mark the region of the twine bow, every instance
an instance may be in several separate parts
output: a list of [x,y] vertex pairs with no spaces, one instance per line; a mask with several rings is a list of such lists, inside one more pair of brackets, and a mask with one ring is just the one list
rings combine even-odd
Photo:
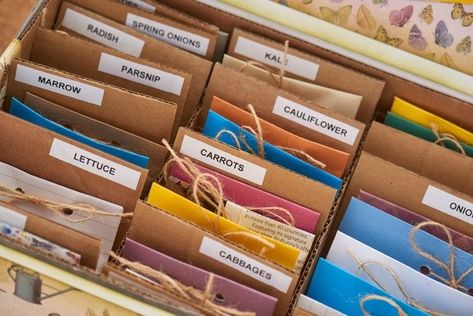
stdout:
[[462,155],[466,155],[465,149],[464,149],[462,145],[454,135],[449,133],[440,133],[436,124],[432,123],[431,122],[431,127],[432,131],[437,139],[434,143],[436,144],[440,144],[444,146],[445,142],[450,142],[454,144],[458,150]]
[[248,316],[253,316],[256,314],[252,312],[244,312],[231,308],[219,305],[213,302],[215,297],[213,288],[214,282],[214,274],[210,274],[204,291],[183,284],[164,273],[141,263],[129,261],[113,252],[110,252],[110,256],[122,267],[126,266],[139,273],[159,282],[154,284],[171,293],[179,297],[201,306],[219,315]]
[[[123,218],[133,217],[133,213],[123,213],[119,214],[107,212],[99,210],[92,206],[84,203],[72,204],[61,203],[47,200],[34,195],[25,193],[21,188],[14,190],[0,185],[0,196],[6,197],[13,201],[24,201],[51,211],[65,220],[69,222],[76,223],[84,222],[89,220],[95,216],[118,217]],[[73,213],[86,214],[86,216],[82,218],[72,218],[70,217]]]

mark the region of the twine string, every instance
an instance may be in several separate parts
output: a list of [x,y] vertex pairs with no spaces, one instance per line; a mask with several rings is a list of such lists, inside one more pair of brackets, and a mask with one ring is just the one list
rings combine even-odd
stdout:
[[395,308],[399,316],[408,316],[408,314],[393,300],[384,296],[374,294],[370,294],[365,296],[360,300],[360,307],[364,316],[371,316],[371,315],[366,309],[364,305],[369,301],[379,301],[384,302]]
[[214,298],[214,274],[209,274],[206,287],[203,291],[190,286],[185,285],[174,279],[168,275],[138,262],[132,262],[120,256],[113,252],[110,252],[110,256],[119,264],[119,268],[125,266],[139,273],[158,281],[160,283],[154,284],[171,293],[177,296],[185,299],[193,303],[201,306],[211,311],[220,315],[247,316],[254,316],[256,313],[239,311],[235,309],[219,305],[213,302]]
[[435,123],[431,123],[431,127],[432,131],[437,139],[434,143],[437,144],[444,146],[444,143],[448,141],[454,144],[462,155],[466,155],[465,149],[463,147],[456,137],[452,134],[448,133],[440,133],[436,124]]
[[[10,199],[10,203],[14,201],[21,201],[30,203],[39,207],[41,207],[51,211],[65,220],[72,223],[78,223],[87,221],[95,216],[116,217],[125,218],[132,217],[134,213],[122,213],[120,214],[102,211],[90,205],[84,203],[70,204],[51,201],[26,193],[20,188],[14,190],[0,185],[0,196]],[[76,212],[80,214],[85,214],[85,217],[79,218],[71,218],[70,216]]]

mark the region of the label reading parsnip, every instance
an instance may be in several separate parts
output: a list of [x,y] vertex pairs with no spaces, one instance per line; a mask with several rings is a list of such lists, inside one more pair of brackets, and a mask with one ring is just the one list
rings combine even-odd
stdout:
[[99,71],[103,72],[144,85],[163,91],[180,96],[184,82],[184,78],[158,69],[126,60],[106,53],[102,53],[101,56],[98,68]]
[[244,254],[226,246],[204,235],[199,251],[203,254],[221,263],[245,274],[286,294],[292,281],[292,278],[280,272],[249,257]]
[[[284,56],[284,52],[264,45],[246,38],[239,36],[236,43],[234,50],[236,53],[271,66],[279,68],[282,66]],[[285,70],[290,73],[303,77],[310,80],[315,80],[320,66],[317,64],[293,55],[287,54],[287,62]]]
[[50,150],[49,155],[74,166],[94,174],[112,181],[133,190],[137,188],[140,179],[141,173],[137,171],[124,166],[70,144],[58,139],[54,139]]
[[200,55],[206,56],[209,44],[209,39],[199,35],[195,34],[161,23],[136,15],[128,12],[126,20],[126,25],[134,29],[154,37],[175,46]]
[[61,25],[66,28],[104,45],[115,49],[122,52],[136,57],[140,57],[145,43],[140,39],[119,30],[113,27],[73,10],[74,9],[67,8]]
[[15,78],[16,81],[66,96],[72,98],[99,106],[101,106],[104,93],[104,90],[87,84],[45,72],[19,64],[16,69]]
[[469,202],[454,195],[439,189],[431,185],[429,185],[423,198],[422,202],[423,204],[433,208],[449,215],[457,218],[469,224],[473,225],[473,203]]
[[240,158],[227,153],[203,142],[186,135],[184,135],[180,151],[183,154],[221,170],[232,174],[238,177],[252,182],[259,185],[262,185],[266,174],[266,169]]
[[120,0],[120,2],[128,5],[132,7],[136,8],[149,12],[154,13],[156,8],[152,5],[145,2],[146,1],[138,0]]
[[332,118],[328,116],[308,108],[300,104],[280,96],[278,96],[273,109],[273,113],[284,118],[316,131],[320,133],[350,145],[353,145],[360,130],[345,123]]

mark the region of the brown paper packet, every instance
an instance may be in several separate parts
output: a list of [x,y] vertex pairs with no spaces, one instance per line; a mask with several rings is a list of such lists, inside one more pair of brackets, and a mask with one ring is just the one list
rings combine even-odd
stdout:
[[[81,77],[62,71],[23,60],[15,59],[10,69],[6,100],[8,104],[13,96],[23,101],[27,91],[67,108],[140,136],[155,142],[160,142],[164,138],[170,137],[176,112],[176,105],[168,102]],[[59,94],[50,90],[55,88],[54,81],[58,81],[57,85],[69,81],[73,81],[71,93],[67,95]],[[80,93],[76,93],[72,90],[78,91],[78,84],[85,85],[80,87]],[[19,67],[22,74],[21,81],[17,72]],[[43,84],[38,85],[38,81],[43,77]],[[63,92],[68,88],[67,84],[64,89],[57,89]],[[102,98],[97,94],[102,93]],[[73,94],[75,98],[69,96]],[[42,73],[37,75],[38,71]]]
[[54,243],[76,253],[81,255],[80,264],[89,268],[94,269],[96,268],[98,259],[100,254],[101,245],[101,241],[98,239],[88,235],[64,226],[51,221],[14,206],[14,205],[0,201],[0,206],[10,209],[27,217],[25,228],[25,231]]
[[[187,128],[180,128],[176,137],[174,145],[174,150],[179,154],[187,156],[196,163],[243,182],[306,207],[319,213],[320,216],[315,233],[316,235],[320,234],[327,219],[336,194],[336,190],[321,183],[317,182],[271,163],[257,156],[236,149],[216,140],[209,138]],[[199,155],[204,145],[210,148],[216,152],[221,151],[226,153],[226,158],[231,160],[235,157],[242,160],[246,165],[246,172],[241,172],[235,169],[231,172],[221,166],[222,165],[212,163],[212,160]],[[255,176],[256,173],[260,174],[264,172],[264,177]]]
[[149,161],[148,169],[149,169],[148,177],[143,190],[143,195],[147,195],[152,182],[157,179],[166,160],[168,153],[165,147],[135,135],[83,115],[27,92],[24,100],[26,104],[46,117],[56,122],[79,132],[87,136],[95,138],[101,141],[117,145],[122,148],[148,157]]
[[[278,302],[275,315],[284,315],[287,311],[288,306],[298,278],[295,274],[258,256],[253,254],[198,227],[153,207],[139,200],[137,204],[128,237],[135,241],[164,253],[177,259],[218,274],[277,298]],[[246,259],[248,263],[253,262],[258,271],[265,271],[265,278],[254,272],[247,272],[236,263],[225,261],[230,259],[219,260],[212,257],[211,252],[216,252],[218,256],[224,253],[231,254],[240,261]],[[220,247],[217,250],[214,246]],[[209,249],[209,245],[214,248]]]
[[[90,11],[63,1],[62,9],[58,14],[57,23],[56,27],[64,31],[78,35],[78,33],[73,30],[62,25],[65,11],[68,8],[79,14],[93,19],[95,24],[99,23],[103,23],[119,31],[127,34],[126,36],[131,37],[134,44],[141,44],[140,53],[135,56],[147,59],[173,68],[180,71],[192,74],[192,81],[185,107],[182,111],[182,116],[175,119],[181,123],[175,125],[175,131],[178,125],[186,125],[192,115],[197,109],[201,97],[211,70],[212,64],[211,62],[193,54],[165,43],[120,24]],[[107,46],[107,40],[99,42]]]
[[178,104],[177,116],[181,115],[187,98],[191,82],[191,75],[153,62],[131,56],[89,41],[55,31],[42,28],[38,28],[30,57],[31,61],[95,80],[111,84],[126,89],[169,101]]
[[[99,1],[93,0],[68,0],[68,2],[92,11],[117,22],[130,27],[146,34],[152,34],[151,36],[155,38],[160,32],[153,28],[158,27],[160,31],[166,30],[164,35],[165,41],[172,45],[206,58],[212,60],[214,54],[217,36],[215,32],[212,33],[202,29],[187,25],[158,14],[154,14],[122,4],[116,1],[110,0],[103,0]],[[143,23],[143,27],[136,27],[134,22],[138,22]]]
[[364,150],[378,157],[411,171],[445,185],[460,192],[473,196],[473,179],[469,170],[473,170],[473,159],[455,152],[451,150],[390,127],[378,122],[373,122],[368,132],[363,145]]
[[[30,174],[83,193],[123,206],[125,212],[132,212],[137,201],[142,192],[148,171],[137,166],[65,137],[14,117],[0,110],[0,161],[4,162]],[[78,161],[82,156],[93,159],[105,165],[114,165],[118,171],[110,181],[108,174],[103,169],[96,174],[83,169],[86,162]],[[117,235],[116,242],[122,240],[130,224],[130,220],[124,219],[121,223]],[[124,173],[128,175],[128,180],[121,177]],[[136,188],[132,181],[136,181]]]
[[[356,196],[360,190],[366,191],[410,210],[468,236],[473,237],[472,226],[468,222],[470,219],[464,209],[457,209],[457,206],[463,206],[467,203],[473,203],[473,197],[466,195],[437,182],[377,157],[367,152],[362,152],[356,168],[343,200],[340,210],[337,215],[337,219],[340,221],[352,196]],[[446,209],[441,206],[446,201]],[[464,200],[463,205],[458,199]],[[450,209],[451,206],[455,208]],[[460,218],[453,216],[460,216]]]
[[[323,144],[350,154],[348,168],[358,147],[365,128],[365,124],[343,116],[302,98],[243,73],[225,67],[220,64],[215,64],[203,101],[199,125],[203,127],[213,97],[216,96],[241,108],[245,109],[249,103],[253,105],[259,117],[297,135]],[[297,114],[302,114],[302,119],[297,119]],[[324,135],[320,131],[329,133]],[[290,112],[286,114],[287,108]]]
[[[366,124],[370,122],[374,114],[374,112],[384,88],[385,83],[382,81],[326,60],[316,56],[307,54],[290,47],[288,51],[288,64],[285,68],[285,72],[287,76],[296,78],[321,85],[327,87],[363,96],[360,108],[357,114],[356,118],[360,121]],[[233,32],[228,49],[228,54],[243,60],[255,60],[263,63],[278,72],[282,63],[284,45],[263,37],[236,28]]]

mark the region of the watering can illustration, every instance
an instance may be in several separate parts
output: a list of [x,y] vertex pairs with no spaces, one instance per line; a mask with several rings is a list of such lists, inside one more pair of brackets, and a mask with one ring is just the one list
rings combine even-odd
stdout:
[[[35,304],[40,304],[43,300],[63,294],[70,291],[74,290],[74,288],[68,288],[61,290],[56,289],[53,287],[43,283],[39,273],[32,271],[20,266],[16,265],[12,265],[7,271],[9,275],[15,283],[15,288],[14,295],[28,302]],[[43,293],[42,290],[43,286],[51,288],[55,291],[49,294]]]

